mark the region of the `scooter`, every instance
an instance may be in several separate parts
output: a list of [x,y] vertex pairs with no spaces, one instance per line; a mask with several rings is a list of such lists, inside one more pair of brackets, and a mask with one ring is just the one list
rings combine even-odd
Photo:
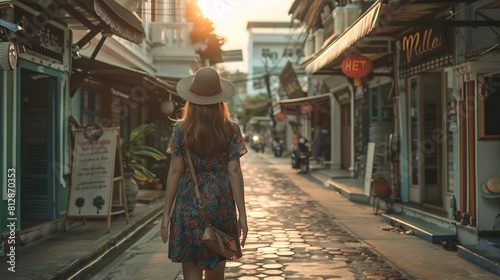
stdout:
[[272,145],[275,157],[280,157],[282,156],[283,148],[283,140],[275,138],[276,139],[273,139]]
[[259,136],[257,135],[253,135],[253,137],[251,139],[250,146],[255,152],[259,152],[261,147],[259,140]]
[[305,137],[301,136],[298,141],[298,147],[292,154],[292,168],[295,169],[299,169],[301,174],[307,174],[309,170],[309,165],[310,149],[308,145],[309,142]]

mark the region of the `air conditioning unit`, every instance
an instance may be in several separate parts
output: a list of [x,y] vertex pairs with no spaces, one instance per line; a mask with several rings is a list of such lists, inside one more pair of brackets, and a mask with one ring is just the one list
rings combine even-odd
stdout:
[[344,32],[346,28],[345,24],[345,20],[344,7],[339,7],[341,6],[337,7],[333,10],[332,15],[334,22],[334,36],[337,36]]
[[314,51],[316,52],[320,50],[324,42],[324,30],[321,28],[314,31]]
[[166,45],[166,36],[164,27],[160,26],[155,26],[150,28],[150,35],[151,43],[156,46],[162,46]]
[[307,57],[313,54],[314,52],[314,42],[312,36],[309,36],[305,42],[304,47],[304,56]]
[[345,28],[347,28],[352,25],[352,24],[358,17],[358,15],[359,9],[357,5],[352,3],[345,6],[344,7],[344,14]]

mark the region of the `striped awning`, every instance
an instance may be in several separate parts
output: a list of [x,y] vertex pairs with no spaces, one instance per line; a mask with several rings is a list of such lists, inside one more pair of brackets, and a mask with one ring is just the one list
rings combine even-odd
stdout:
[[334,41],[327,47],[309,64],[305,67],[305,71],[309,74],[313,74],[322,68],[322,67],[338,58],[349,48],[359,40],[372,31],[377,24],[378,19],[381,6],[381,2],[379,1],[374,4],[347,29]]
[[133,12],[122,6],[114,0],[82,0],[78,1],[72,0],[68,0],[66,4],[61,6],[64,12],[59,13],[58,18],[67,24],[70,29],[77,30],[90,30],[89,37],[78,46],[84,46],[96,33],[109,30],[112,34],[138,44],[140,44],[145,36],[145,32],[142,25],[142,20]]

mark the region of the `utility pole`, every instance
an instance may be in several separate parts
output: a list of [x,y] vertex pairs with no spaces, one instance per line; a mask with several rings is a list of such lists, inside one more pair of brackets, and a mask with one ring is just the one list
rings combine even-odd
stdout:
[[270,73],[268,69],[267,61],[268,55],[263,55],[265,60],[265,70],[264,79],[268,95],[268,102],[267,100],[269,116],[271,120],[271,128],[272,138],[274,139],[276,136],[276,121],[273,110],[272,97],[270,82]]

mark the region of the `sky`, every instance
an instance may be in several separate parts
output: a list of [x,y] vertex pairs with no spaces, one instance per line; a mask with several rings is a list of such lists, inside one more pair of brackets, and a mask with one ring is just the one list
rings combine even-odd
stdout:
[[247,72],[246,60],[247,56],[248,33],[246,27],[248,21],[290,21],[291,18],[288,12],[294,0],[198,0],[198,4],[203,12],[204,16],[212,20],[214,24],[216,34],[220,35],[226,38],[226,42],[222,47],[223,50],[234,50],[241,49],[243,52],[243,62],[229,62],[223,64],[224,68],[231,71],[239,70],[242,72]]

